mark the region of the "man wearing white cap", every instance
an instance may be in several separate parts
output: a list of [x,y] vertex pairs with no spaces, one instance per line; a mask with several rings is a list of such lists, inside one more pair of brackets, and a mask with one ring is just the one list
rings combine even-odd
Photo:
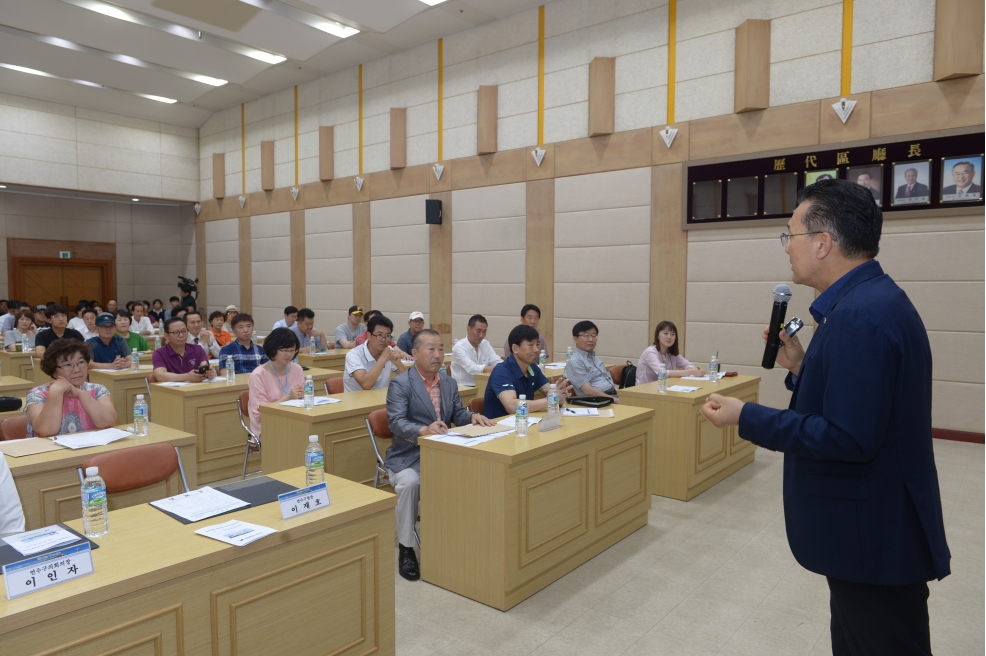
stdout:
[[419,311],[415,311],[410,314],[408,323],[409,329],[399,337],[397,344],[398,348],[405,353],[411,353],[414,336],[424,328],[424,315]]

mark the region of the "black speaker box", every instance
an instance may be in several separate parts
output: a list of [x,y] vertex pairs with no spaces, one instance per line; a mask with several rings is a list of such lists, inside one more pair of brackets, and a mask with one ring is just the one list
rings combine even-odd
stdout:
[[437,199],[426,199],[426,224],[438,225],[442,225],[442,201]]

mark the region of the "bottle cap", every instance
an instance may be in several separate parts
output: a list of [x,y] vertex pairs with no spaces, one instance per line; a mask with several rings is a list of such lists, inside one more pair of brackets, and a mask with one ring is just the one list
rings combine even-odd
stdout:
[[519,400],[526,400],[526,395],[522,395],[524,394],[518,396]]
[[550,390],[555,390],[557,389],[557,385],[555,383],[551,383],[549,389]]
[[87,477],[97,476],[98,474],[98,467],[92,466],[87,468],[86,469],[85,473]]
[[143,394],[140,394],[136,395],[136,397],[137,400],[142,400],[144,399],[144,395]]
[[309,438],[309,442],[312,443],[317,443],[318,441],[318,436],[316,435],[310,435]]

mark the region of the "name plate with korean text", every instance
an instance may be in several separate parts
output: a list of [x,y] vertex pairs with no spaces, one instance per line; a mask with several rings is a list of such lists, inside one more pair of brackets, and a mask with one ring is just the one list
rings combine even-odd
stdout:
[[278,495],[278,499],[282,513],[282,519],[286,520],[315,510],[319,510],[328,507],[331,503],[325,481],[313,486],[296,490]]
[[7,598],[9,600],[55,585],[76,579],[93,573],[94,569],[92,559],[90,542],[86,542],[27,559],[2,567]]

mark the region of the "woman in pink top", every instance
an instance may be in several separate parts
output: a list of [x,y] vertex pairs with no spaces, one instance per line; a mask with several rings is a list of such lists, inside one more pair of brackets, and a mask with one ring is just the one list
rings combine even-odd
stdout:
[[299,341],[294,332],[286,328],[276,328],[264,339],[263,349],[270,361],[255,368],[250,375],[248,385],[250,394],[249,407],[250,424],[253,433],[259,437],[261,428],[260,405],[303,398],[304,373],[301,366],[292,362],[300,348]]
[[657,380],[659,363],[663,363],[668,372],[669,377],[696,376],[706,375],[706,371],[690,362],[679,354],[677,331],[676,327],[671,321],[661,321],[655,331],[654,344],[645,348],[638,361],[636,376],[636,385],[640,385]]

